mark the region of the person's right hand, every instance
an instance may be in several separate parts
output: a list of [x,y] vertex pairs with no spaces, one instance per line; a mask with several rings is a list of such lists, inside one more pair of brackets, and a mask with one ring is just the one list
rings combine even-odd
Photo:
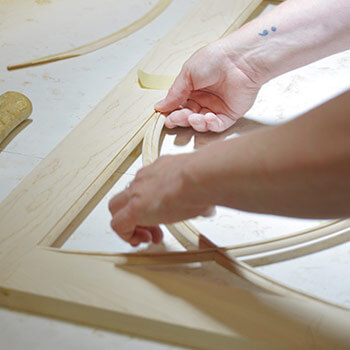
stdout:
[[186,127],[192,126],[196,131],[203,132],[209,131],[222,132],[232,125],[251,108],[261,85],[254,80],[255,75],[245,62],[245,69],[231,57],[227,53],[223,39],[202,48],[193,54],[184,64],[181,71],[164,100],[158,102],[155,106],[156,110],[163,113],[169,113],[165,122],[165,127],[172,128],[177,126]]

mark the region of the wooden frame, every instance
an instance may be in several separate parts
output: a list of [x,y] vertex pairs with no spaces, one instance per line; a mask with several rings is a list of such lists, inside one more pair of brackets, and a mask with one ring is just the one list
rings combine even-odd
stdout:
[[[232,28],[239,27],[259,3],[259,0],[218,0],[199,0],[193,8],[156,46],[23,181],[0,205],[0,304],[7,307],[46,315],[165,341],[203,349],[228,349],[236,346],[241,349],[273,348],[348,348],[350,343],[349,326],[349,312],[339,307],[308,296],[276,282],[258,273],[248,265],[231,257],[237,252],[215,247],[211,242],[195,232],[189,235],[183,233],[184,222],[169,227],[181,241],[201,249],[196,251],[144,255],[140,254],[115,254],[68,252],[52,248],[91,200],[143,138],[146,126],[155,121],[147,134],[157,141],[156,133],[162,129],[161,117],[153,112],[153,104],[164,94],[158,91],[142,90],[137,83],[137,68],[152,73],[175,75],[179,70],[182,63],[193,51],[221,35],[235,18]],[[194,262],[204,261],[216,268],[217,263],[232,272],[234,288],[179,275],[170,271],[151,270],[144,265]],[[268,251],[271,245],[281,247],[286,242],[282,238],[277,242],[265,242],[260,249],[255,245],[243,247],[238,256],[248,255],[257,249]],[[145,159],[150,154],[158,154],[158,144],[150,143],[148,136],[144,145],[153,149],[151,153],[146,150]],[[285,238],[289,243],[304,240],[304,235]]]

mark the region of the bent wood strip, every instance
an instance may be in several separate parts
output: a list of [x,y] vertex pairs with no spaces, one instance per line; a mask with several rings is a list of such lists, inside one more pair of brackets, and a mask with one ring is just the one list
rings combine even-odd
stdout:
[[132,253],[111,253],[87,251],[66,250],[48,247],[39,247],[42,249],[60,254],[65,254],[78,256],[80,255],[95,258],[113,263],[116,265],[126,265],[130,266],[141,265],[156,265],[179,264],[214,261],[217,249],[213,248],[194,251],[172,251],[160,252],[138,253],[140,252]]
[[84,45],[70,50],[54,54],[33,60],[17,64],[7,66],[7,70],[14,70],[34,66],[46,64],[62,60],[76,57],[95,51],[118,41],[132,34],[152,21],[162,13],[170,4],[172,0],[159,0],[155,6],[142,17],[114,33],[90,43]]
[[[246,264],[235,259],[238,256],[243,256],[242,260],[244,260],[244,255],[260,253],[267,251],[272,255],[275,260],[284,256],[278,252],[270,252],[269,249],[278,249],[286,247],[291,247],[288,256],[290,258],[301,253],[311,250],[307,249],[300,250],[300,247],[295,247],[296,244],[308,242],[319,250],[321,244],[314,238],[327,237],[336,232],[344,230],[338,234],[344,237],[349,227],[349,219],[346,220],[337,220],[318,227],[282,237],[260,242],[241,245],[238,247],[219,248],[219,254],[214,255],[217,263],[240,276],[244,279],[254,284],[271,292],[282,295],[296,297],[305,300],[312,300],[338,308],[346,310],[350,309],[324,300],[289,287],[276,281],[253,269]],[[218,248],[216,245],[206,238],[188,221],[176,223],[167,226],[169,230],[179,241],[186,249],[211,248]],[[162,131],[164,125],[165,117],[158,113],[146,133],[143,144],[143,159],[144,165],[148,165],[158,158],[160,152]],[[267,256],[255,259],[255,263],[259,262]]]
[[[336,309],[349,311],[349,308],[328,301],[313,295],[305,293],[302,291],[279,282],[256,270],[247,264],[229,256],[224,249],[218,248],[215,256],[215,260],[218,264],[256,286],[257,286],[271,293],[282,296],[295,298],[299,300],[303,300],[305,302],[313,301],[318,303],[321,305],[327,305]],[[218,247],[212,242],[204,236],[201,239],[207,249]]]
[[67,250],[48,247],[41,247],[44,249],[64,254],[81,255],[92,257],[115,263],[117,265],[155,265],[178,264],[183,264],[197,262],[205,262],[215,260],[215,254],[220,251],[225,253],[225,256],[232,258],[239,258],[239,260],[251,266],[263,266],[274,263],[289,260],[296,257],[303,256],[339,245],[349,241],[350,237],[350,230],[347,230],[343,233],[338,233],[328,236],[316,244],[313,242],[297,247],[292,247],[288,250],[269,252],[265,255],[261,257],[251,256],[240,257],[239,250],[237,251],[233,248],[221,247],[196,250],[191,250],[183,252],[173,251],[158,252],[138,253],[110,253],[94,251],[89,251]]
[[304,245],[294,246],[286,250],[280,251],[274,251],[259,257],[253,256],[244,257],[242,260],[251,266],[263,266],[296,258],[331,248],[345,243],[350,241],[350,229],[332,234],[328,234],[325,238],[318,240],[312,241]]
[[[340,219],[327,222],[310,229],[303,230],[292,234],[284,235],[275,238],[226,247],[222,247],[229,256],[239,258],[243,261],[250,261],[250,258],[245,256],[265,253],[264,257],[255,257],[251,261],[256,265],[263,265],[264,261],[276,262],[301,256],[300,254],[305,254],[325,249],[332,246],[337,242],[340,244],[347,240],[350,223],[350,219]],[[165,118],[162,114],[157,113],[154,118],[147,131],[143,143],[143,164],[148,165],[157,159],[160,153],[162,134]],[[197,249],[199,246],[201,234],[188,220],[184,222],[168,225],[169,229],[178,240],[188,249]],[[321,241],[320,239],[330,237],[338,232],[338,238],[336,242],[331,239]],[[288,253],[285,255],[279,250],[289,248]],[[308,243],[307,247],[301,247],[298,245]]]

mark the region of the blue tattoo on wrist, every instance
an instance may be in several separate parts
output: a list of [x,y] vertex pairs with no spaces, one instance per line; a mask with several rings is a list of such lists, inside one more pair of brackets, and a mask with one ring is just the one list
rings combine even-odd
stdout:
[[[261,36],[267,36],[269,34],[268,30],[264,29],[262,33],[257,33]],[[273,26],[272,25],[271,30],[274,32],[278,31],[277,30],[277,28]]]
[[268,31],[266,29],[261,33],[259,33],[260,36],[264,36],[268,35]]

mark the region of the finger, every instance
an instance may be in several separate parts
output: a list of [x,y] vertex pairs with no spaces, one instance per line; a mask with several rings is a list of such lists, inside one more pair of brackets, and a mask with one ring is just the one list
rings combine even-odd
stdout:
[[175,110],[179,105],[184,104],[187,100],[193,88],[192,81],[188,70],[183,68],[182,70],[175,80],[173,84],[169,90],[166,98],[160,101],[155,105],[155,109],[160,112],[166,112]]
[[200,112],[192,114],[189,118],[189,122],[194,129],[199,132],[204,132],[208,131],[208,129],[206,121],[204,117],[206,113],[212,112],[207,108],[201,108]]
[[155,244],[157,244],[161,242],[163,238],[163,233],[159,226],[156,226],[152,227],[148,227],[152,235],[152,242]]
[[211,112],[205,114],[204,118],[206,122],[208,130],[214,132],[222,132],[227,129],[234,124],[237,120],[237,119],[229,117],[223,114],[215,114]]
[[165,121],[165,126],[168,128],[173,128],[177,126],[185,127],[189,127],[190,125],[188,121],[188,117],[194,112],[188,108],[184,108],[180,110],[177,110],[169,114]]
[[123,239],[127,241],[131,238],[134,232],[136,225],[136,215],[130,204],[129,204],[114,214],[112,219],[111,222],[111,226],[114,231]]
[[112,215],[113,216],[115,212],[116,212],[122,208],[127,204],[130,199],[130,191],[128,187],[127,189],[114,196],[109,202],[108,205],[110,211]]
[[190,115],[188,119],[189,123],[192,127],[195,130],[199,132],[204,132],[208,131],[208,130],[205,119],[204,120],[204,115],[199,113],[194,113]]
[[132,237],[130,238],[129,242],[133,247],[137,246],[141,243],[146,243],[152,241],[152,236],[151,232],[147,229],[146,228],[136,227]]
[[136,246],[140,243],[146,243],[152,241],[152,243],[156,244],[160,243],[163,237],[163,235],[162,231],[158,226],[154,227],[149,227],[137,226],[132,236],[129,241],[132,246]]

